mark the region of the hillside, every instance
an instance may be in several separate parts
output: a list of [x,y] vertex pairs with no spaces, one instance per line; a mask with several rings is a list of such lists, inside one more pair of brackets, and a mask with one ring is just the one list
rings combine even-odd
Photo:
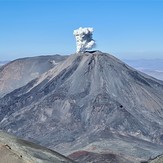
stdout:
[[0,131],[0,162],[3,163],[74,163],[71,160],[61,155],[56,152],[46,148],[32,143],[15,137]]
[[52,68],[58,64],[58,62],[63,61],[66,57],[67,56],[53,55],[51,56],[43,56],[33,57],[18,59],[8,63],[1,67],[0,68],[0,97],[1,97],[14,90],[25,85],[30,81],[36,78],[45,72]]

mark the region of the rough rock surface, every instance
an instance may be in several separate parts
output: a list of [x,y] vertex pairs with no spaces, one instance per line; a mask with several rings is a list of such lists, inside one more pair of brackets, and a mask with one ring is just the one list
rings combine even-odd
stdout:
[[163,82],[146,75],[137,71],[111,55],[97,51],[83,53],[72,55],[64,61],[21,88],[14,91],[0,99],[0,128],[6,131],[41,144],[56,150],[61,153],[67,155],[79,150],[96,148],[96,152],[106,152],[110,150],[119,154],[128,155],[137,159],[137,160],[144,159],[163,153]]
[[77,151],[79,152],[75,152],[70,155],[69,154],[69,158],[71,158],[73,160],[77,161],[79,163],[89,163],[87,162],[92,163],[90,162],[95,163],[132,163],[136,162],[132,159],[129,159],[131,160],[125,158],[121,155],[117,155],[112,153],[97,153],[85,151]]
[[64,60],[68,57],[64,56],[57,55],[53,55],[51,56],[45,56],[33,57],[18,59],[11,62],[1,67],[0,68],[0,97],[1,97],[10,92],[16,89],[25,85],[30,81],[38,77],[38,76],[52,68],[59,62]]
[[56,152],[36,144],[23,140],[17,138],[7,134],[0,131],[0,162],[3,163],[74,163],[70,159],[65,157],[61,155]]
[[144,163],[163,163],[163,155],[159,155],[154,158],[152,158],[145,162],[141,162]]

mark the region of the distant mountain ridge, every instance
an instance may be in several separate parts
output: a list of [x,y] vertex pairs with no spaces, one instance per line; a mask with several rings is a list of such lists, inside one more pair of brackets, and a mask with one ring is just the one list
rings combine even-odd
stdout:
[[154,70],[163,70],[163,59],[137,59],[133,60],[125,59],[127,60],[122,60],[133,67],[137,68],[141,67],[139,68],[143,67],[143,69]]
[[150,59],[148,60],[142,59],[138,60],[124,60],[126,63],[135,68],[138,70],[139,70],[151,76],[163,81],[163,59]]
[[18,59],[10,62],[1,67],[0,68],[0,97],[1,97],[14,90],[25,85],[26,84],[30,81],[36,78],[43,73],[54,67],[57,63],[66,59],[66,56],[54,55],[50,56],[45,56],[31,57]]
[[0,61],[0,67],[8,63],[10,61]]

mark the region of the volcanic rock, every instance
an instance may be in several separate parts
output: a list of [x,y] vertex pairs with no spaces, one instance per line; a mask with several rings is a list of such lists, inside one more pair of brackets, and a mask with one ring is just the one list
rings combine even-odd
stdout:
[[118,155],[111,153],[97,153],[85,151],[77,151],[79,152],[75,152],[70,155],[69,154],[69,158],[70,158],[80,163],[88,162],[99,163],[133,163],[135,162],[132,158],[132,160],[127,159],[120,155]]
[[74,54],[70,56],[64,61],[56,65],[56,66],[30,82],[26,85],[8,94],[0,99],[0,125],[1,129],[31,141],[44,145],[61,153],[67,155],[80,150],[89,149],[94,147],[101,152],[106,152],[111,149],[114,153],[126,155],[133,157],[138,161],[146,159],[157,155],[163,153],[163,82],[142,73],[132,68],[113,56],[99,51],[93,51],[80,54]]
[[58,63],[66,59],[68,57],[64,56],[57,55],[53,55],[51,56],[47,56],[31,57],[19,59],[13,61],[1,67],[0,68],[0,97],[1,97],[14,90],[25,85],[30,81],[36,78],[40,75],[57,65]]
[[36,144],[20,139],[16,138],[17,137],[12,136],[0,131],[0,162],[3,163],[74,163],[71,160],[61,155],[56,152]]

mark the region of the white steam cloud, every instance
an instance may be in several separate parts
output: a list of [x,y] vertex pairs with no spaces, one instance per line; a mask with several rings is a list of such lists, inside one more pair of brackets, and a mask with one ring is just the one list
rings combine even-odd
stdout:
[[92,38],[93,28],[84,28],[80,27],[79,29],[74,30],[74,32],[73,33],[76,39],[77,50],[76,51],[77,53],[81,52],[85,52],[83,51],[91,49],[94,47],[95,47],[95,42]]

